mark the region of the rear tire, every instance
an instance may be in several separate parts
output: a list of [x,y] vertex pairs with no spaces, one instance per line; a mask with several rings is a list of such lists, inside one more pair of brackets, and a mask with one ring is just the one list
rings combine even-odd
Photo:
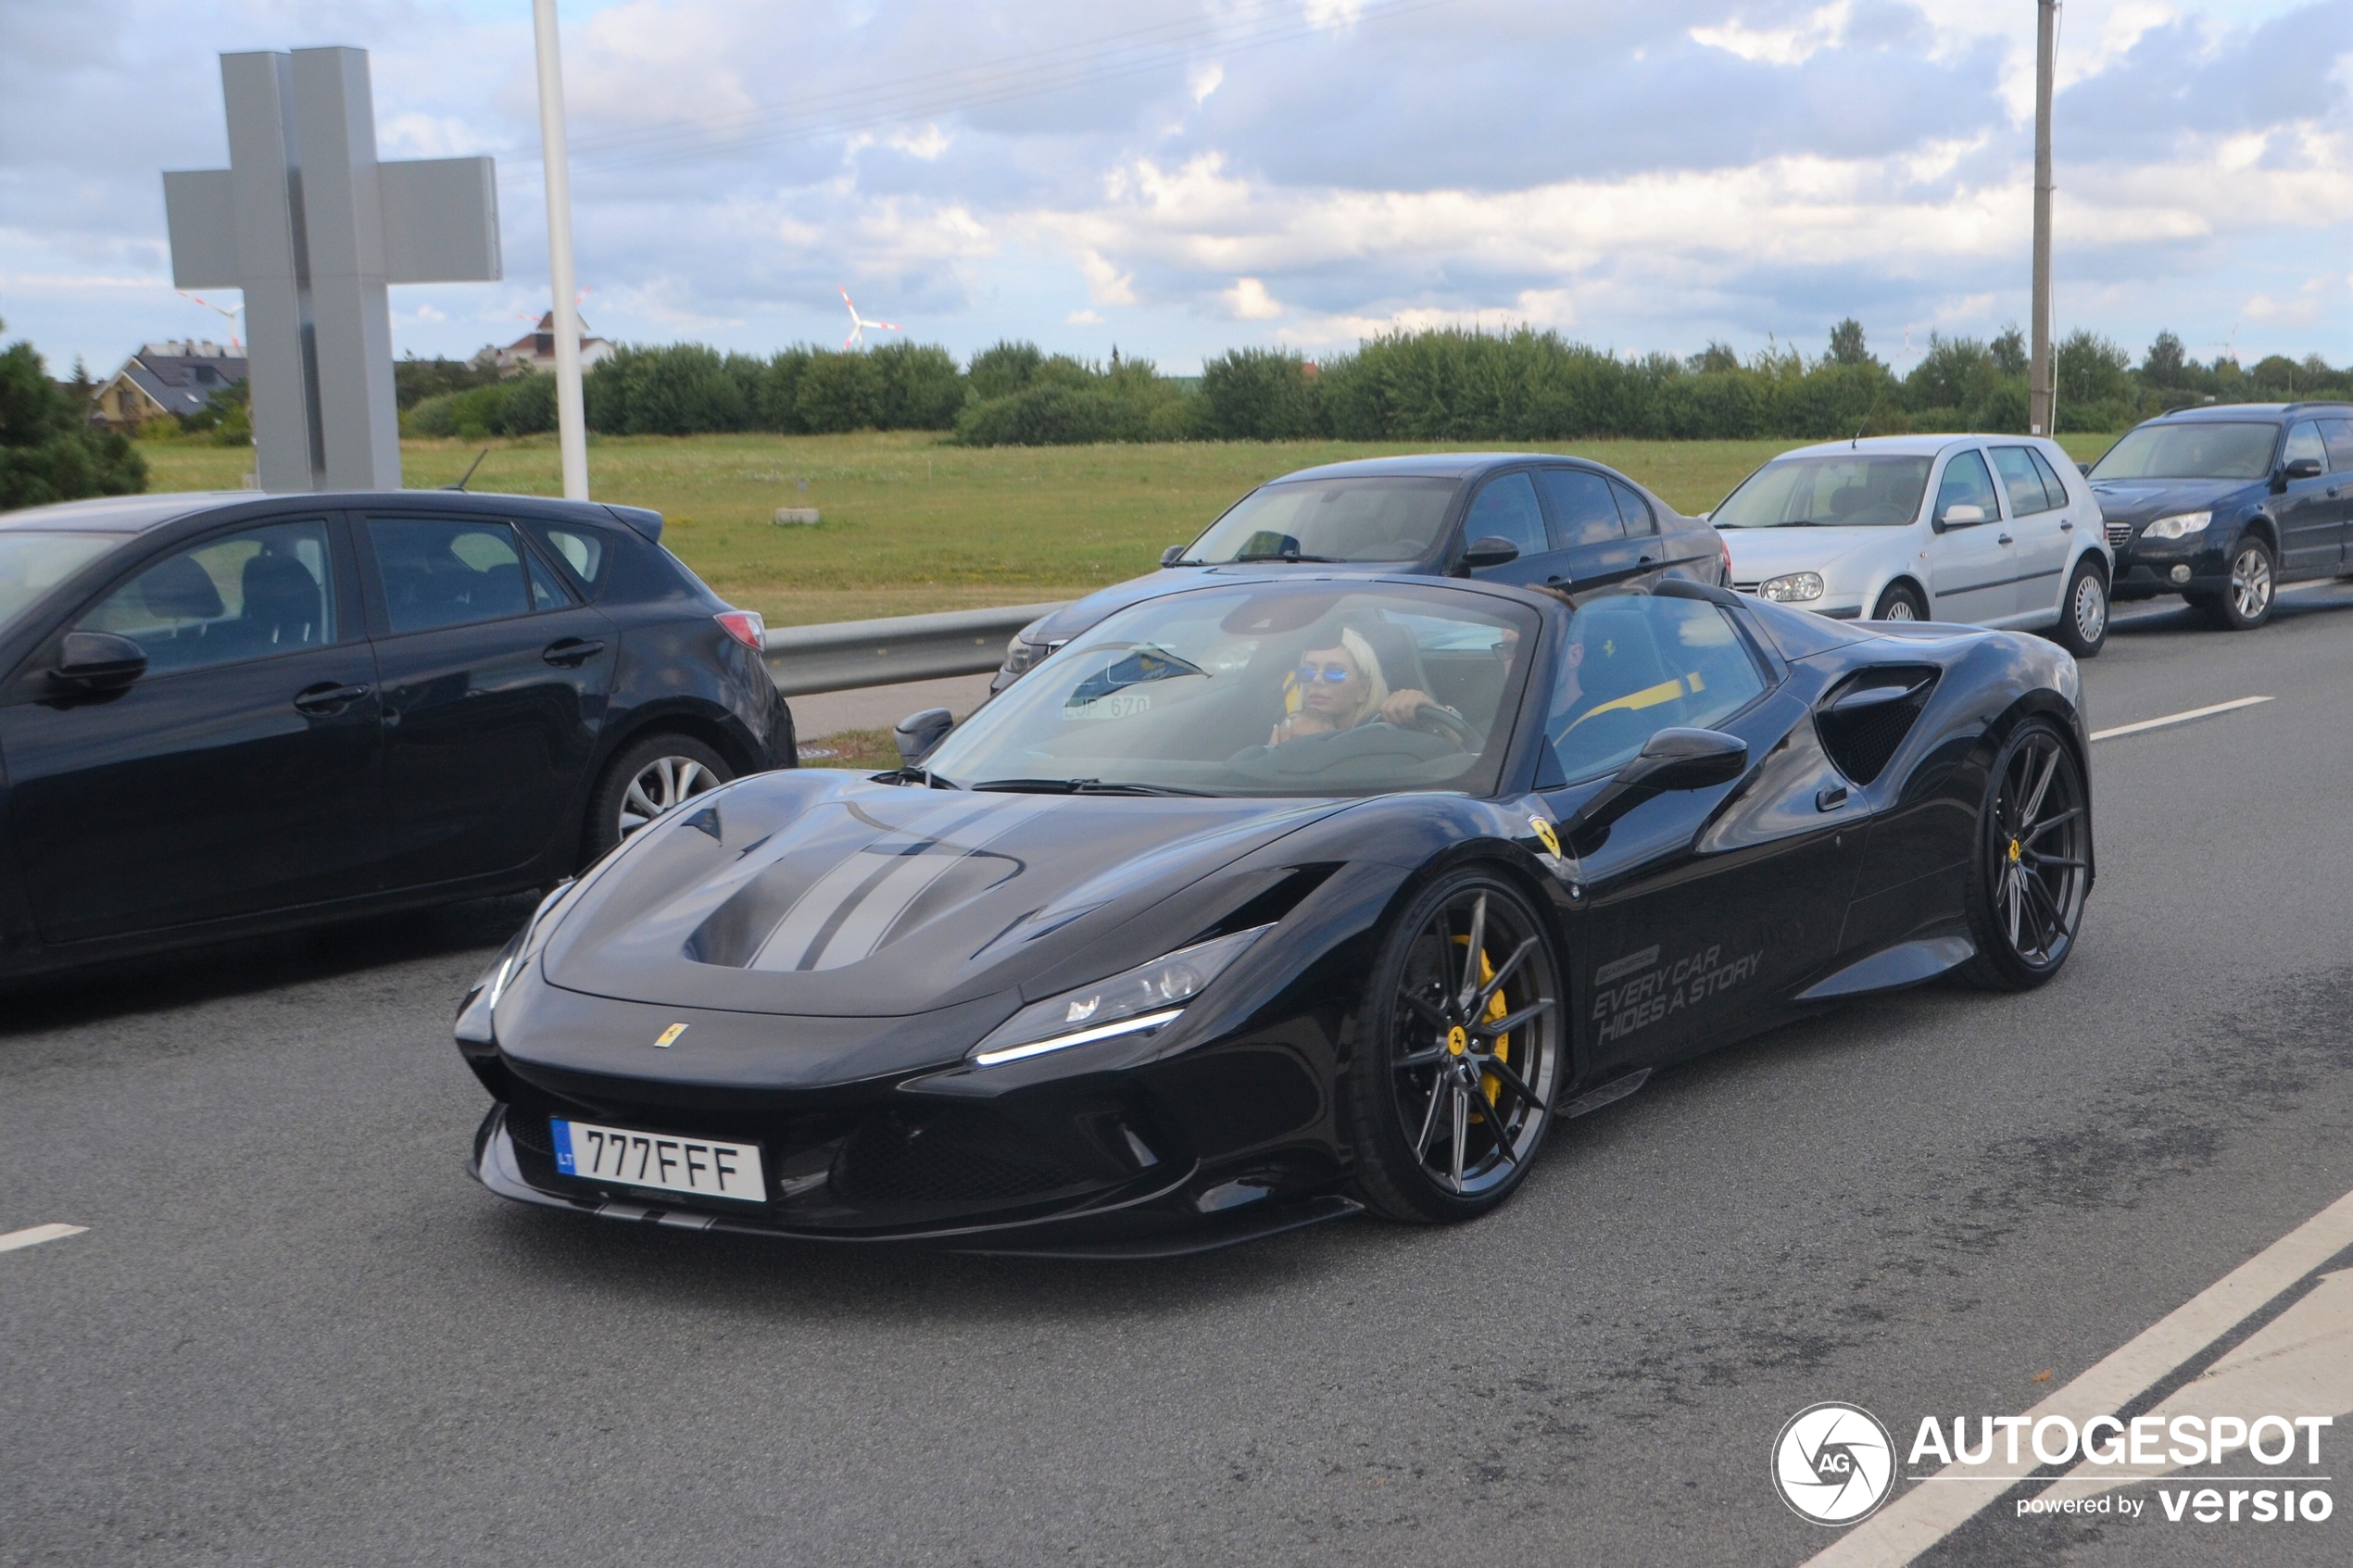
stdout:
[[1565,996],[1551,939],[1536,907],[1512,883],[1491,872],[1469,867],[1440,876],[1405,909],[1385,939],[1360,1016],[1360,1040],[1340,1090],[1340,1114],[1355,1154],[1355,1191],[1370,1209],[1394,1221],[1432,1224],[1473,1219],[1499,1205],[1518,1185],[1546,1135],[1566,1066]]
[[584,836],[584,865],[599,858],[622,841],[678,805],[735,778],[735,769],[707,744],[678,732],[663,731],[642,736],[624,746],[610,762],[592,793]]
[[1964,981],[1988,990],[2020,991],[2041,985],[2063,968],[2080,931],[2091,876],[2091,839],[2087,789],[2080,762],[2057,725],[2038,717],[2023,721],[1997,754],[1980,814],[1977,849],[1965,891],[1965,909],[1977,954],[1958,973]]
[[2093,559],[2088,557],[2079,561],[2069,580],[2055,639],[2079,659],[2095,658],[2104,646],[2108,629],[2110,608],[2106,578]]
[[2270,547],[2259,537],[2244,537],[2232,556],[2229,585],[2210,603],[2209,612],[2219,626],[2226,630],[2246,631],[2259,628],[2270,619],[2276,600],[2276,564]]
[[1927,608],[1919,591],[1906,583],[1897,583],[1883,591],[1871,618],[1879,621],[1920,621],[1928,619]]

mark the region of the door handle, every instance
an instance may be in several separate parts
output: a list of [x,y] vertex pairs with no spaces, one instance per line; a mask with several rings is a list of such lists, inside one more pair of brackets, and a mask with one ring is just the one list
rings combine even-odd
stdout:
[[1817,809],[1820,812],[1833,811],[1846,803],[1850,791],[1843,784],[1834,784],[1819,790],[1816,797]]
[[2011,534],[2006,533],[1997,536],[1997,543],[2004,546],[2011,546],[2015,541]]
[[330,683],[321,683],[306,689],[293,697],[293,705],[301,712],[313,715],[331,715],[369,695],[372,688],[365,684],[336,685]]
[[1639,564],[1645,566],[1655,564],[1655,558],[1646,554],[1639,557]]
[[2076,525],[2070,521],[2062,521],[2060,527],[2060,532],[2072,532]]
[[567,637],[560,639],[543,650],[543,661],[560,667],[575,667],[601,653],[606,646],[602,641]]

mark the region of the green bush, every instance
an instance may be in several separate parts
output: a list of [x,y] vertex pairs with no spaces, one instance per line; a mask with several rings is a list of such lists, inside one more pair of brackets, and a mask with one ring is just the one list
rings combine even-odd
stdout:
[[1008,395],[970,403],[956,420],[953,440],[964,445],[1036,445],[1085,444],[1147,439],[1149,411],[1134,401],[1097,388],[1075,387],[1050,380]]
[[706,345],[683,344],[656,347],[623,345],[583,379],[587,428],[605,433],[673,435],[743,430],[750,423],[750,408],[744,382],[756,379],[758,363],[741,356],[724,357]]
[[1204,362],[1200,396],[1202,400],[1200,421],[1204,433],[1214,439],[1284,440],[1315,438],[1330,433],[1317,378],[1298,353],[1245,347]]
[[802,430],[814,433],[835,433],[878,427],[881,423],[881,381],[868,354],[820,353],[813,355],[799,380],[794,406]]
[[882,429],[943,430],[951,427],[965,398],[965,378],[944,347],[895,342],[866,356],[875,381],[875,424]]
[[98,433],[88,424],[85,408],[57,391],[42,358],[27,342],[18,342],[0,351],[0,510],[100,495],[144,492],[147,477],[145,460],[122,435]]

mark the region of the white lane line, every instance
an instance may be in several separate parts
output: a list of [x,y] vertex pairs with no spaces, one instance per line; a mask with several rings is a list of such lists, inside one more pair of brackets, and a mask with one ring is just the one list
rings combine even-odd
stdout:
[[2208,716],[2252,707],[2274,700],[2271,696],[2254,696],[2095,732],[2089,737],[2095,742],[2182,723]]
[[[2348,1193],[2024,1413],[2030,1424],[2050,1415],[2064,1415],[2077,1424],[2121,1408],[2353,1243],[2353,1193]],[[1808,1562],[1805,1568],[1897,1568],[1931,1548],[2041,1465],[2023,1446],[2019,1462],[1996,1461],[1969,1468],[1969,1481],[1948,1486],[1916,1486]]]
[[88,1227],[63,1223],[49,1223],[0,1235],[0,1253],[28,1247],[82,1233]]
[[[2110,625],[2124,623],[2163,615],[2181,613],[2192,608],[2183,603],[2178,605],[2111,617]],[[2279,587],[2275,590],[2275,596],[2284,596],[2290,594],[2344,585],[2336,581],[2322,579],[2304,582]]]

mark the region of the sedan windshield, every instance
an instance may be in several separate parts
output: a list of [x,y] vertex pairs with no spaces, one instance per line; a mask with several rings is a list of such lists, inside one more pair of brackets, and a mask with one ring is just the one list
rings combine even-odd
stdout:
[[2166,425],[2145,425],[2129,432],[2099,459],[2089,476],[2093,481],[2166,478],[2259,479],[2269,474],[2278,428],[2271,423],[2201,421]]
[[1757,470],[1714,511],[1709,521],[1718,528],[1760,528],[1803,526],[1903,526],[1916,520],[1932,461],[1931,457],[1849,453],[1840,455],[1784,458]]
[[1443,588],[1322,581],[1240,585],[1164,595],[1112,616],[1057,653],[960,727],[926,763],[935,781],[971,788],[1081,793],[1187,793],[1265,796],[1340,796],[1428,788],[1490,794],[1496,781],[1538,622],[1533,610],[1483,595]]
[[5,634],[31,604],[84,565],[113,549],[122,542],[122,535],[84,532],[58,533],[20,533],[0,530],[0,634]]
[[1409,561],[1422,558],[1433,549],[1458,481],[1423,476],[1359,478],[1277,482],[1262,486],[1235,505],[1198,540],[1184,558],[1203,564],[1292,558],[1353,562]]

